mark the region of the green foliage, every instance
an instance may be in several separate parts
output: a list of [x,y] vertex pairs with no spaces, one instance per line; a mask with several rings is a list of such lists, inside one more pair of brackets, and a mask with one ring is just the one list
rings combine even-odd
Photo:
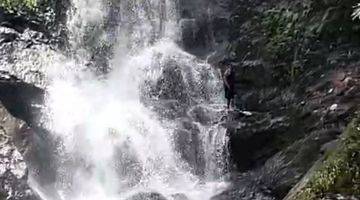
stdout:
[[323,165],[310,179],[306,186],[297,194],[294,200],[310,200],[317,199],[328,193],[337,193],[353,195],[360,195],[360,118],[353,121],[348,127],[337,150],[331,153],[328,156]]
[[265,17],[263,21],[263,24],[266,30],[267,36],[268,34],[269,41],[266,48],[271,53],[274,58],[283,57],[293,50],[293,46],[300,36],[300,34],[302,31],[302,26],[300,26],[299,20],[300,18],[299,13],[296,13],[290,10],[285,9],[277,10],[273,9],[265,12]]
[[309,13],[309,9],[302,9],[301,11],[297,11],[288,9],[271,9],[266,12],[262,21],[268,41],[265,47],[265,51],[270,59],[274,61],[283,61],[283,64],[277,66],[275,70],[273,75],[276,80],[280,80],[282,82],[290,82],[294,81],[297,76],[301,74],[302,68],[301,64],[299,61],[299,56],[303,48],[302,44],[306,33],[308,32],[307,28],[304,24],[304,20]]
[[0,6],[4,8],[10,12],[12,13],[17,11],[20,10],[35,10],[38,4],[38,1],[36,0],[0,0]]
[[[360,20],[352,20],[351,15],[353,11],[354,0],[334,1],[329,2],[325,1],[305,0],[300,3],[291,3],[287,5],[282,5],[264,12],[261,23],[264,29],[266,40],[264,51],[266,58],[276,66],[273,75],[274,79],[286,85],[292,82],[298,78],[306,68],[319,66],[309,66],[309,62],[305,67],[307,60],[307,55],[311,50],[311,48],[315,42],[332,43],[340,43],[350,42],[355,43],[360,42]],[[357,9],[360,14],[360,7]]]

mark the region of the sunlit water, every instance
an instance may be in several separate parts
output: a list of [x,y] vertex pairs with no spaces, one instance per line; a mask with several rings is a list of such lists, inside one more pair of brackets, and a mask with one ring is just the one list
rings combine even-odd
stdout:
[[[205,62],[185,52],[178,46],[177,13],[174,2],[162,0],[131,0],[114,3],[109,7],[109,2],[99,1],[73,0],[72,8],[69,12],[68,28],[70,37],[70,54],[67,58],[55,59],[47,73],[49,84],[47,88],[48,93],[44,119],[52,134],[61,141],[57,149],[58,162],[56,180],[51,186],[38,184],[35,177],[33,181],[33,187],[44,200],[58,199],[67,200],[117,200],[126,199],[143,192],[159,193],[170,200],[184,196],[191,200],[206,200],[224,190],[228,184],[221,179],[226,165],[226,151],[227,139],[224,128],[216,123],[222,117],[223,103],[221,96],[221,82],[215,70]],[[91,50],[83,38],[95,37],[95,46],[101,43],[113,43],[113,53],[109,61],[110,73],[101,79],[85,66],[91,61]],[[180,121],[188,120],[195,127],[185,131],[201,142],[190,140],[181,145],[192,150],[194,146],[199,146],[195,156],[204,161],[203,173],[198,174],[193,171],[194,165],[183,158],[182,154],[175,147]],[[106,29],[103,22],[110,19],[117,20],[117,28]],[[111,6],[117,6],[117,15],[109,17]],[[176,114],[179,109],[185,111]],[[202,113],[199,117],[196,112]]]

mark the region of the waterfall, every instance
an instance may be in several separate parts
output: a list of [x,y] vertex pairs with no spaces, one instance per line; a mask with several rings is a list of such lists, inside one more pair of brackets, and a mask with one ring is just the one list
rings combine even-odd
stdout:
[[[150,197],[145,194],[162,196],[166,199],[175,199],[206,200],[224,190],[227,184],[222,178],[226,163],[226,150],[227,142],[226,131],[218,122],[223,115],[224,104],[221,93],[222,84],[217,73],[209,64],[182,50],[179,46],[178,14],[176,2],[171,0],[127,0],[121,1],[91,0],[73,0],[68,19],[69,47],[66,58],[54,60],[48,73],[47,102],[44,111],[44,122],[58,143],[56,150],[56,181],[44,186],[33,173],[32,186],[44,200],[63,200],[160,199]],[[96,59],[98,49],[108,48],[106,56],[109,72],[100,77],[88,66],[97,66]]]

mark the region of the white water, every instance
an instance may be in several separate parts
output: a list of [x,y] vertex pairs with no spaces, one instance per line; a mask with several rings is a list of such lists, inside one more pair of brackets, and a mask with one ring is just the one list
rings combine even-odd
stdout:
[[[48,71],[49,80],[46,117],[48,127],[61,142],[58,148],[58,166],[55,184],[46,186],[33,182],[33,186],[45,200],[99,200],[126,199],[141,192],[154,192],[159,193],[169,199],[175,199],[174,195],[182,194],[191,200],[206,200],[225,189],[226,183],[221,180],[223,170],[226,165],[224,157],[224,149],[227,142],[224,128],[214,123],[220,118],[223,102],[220,96],[221,85],[216,73],[208,64],[183,51],[176,43],[178,36],[176,21],[177,17],[174,2],[162,0],[130,0],[119,3],[121,14],[117,28],[110,32],[104,30],[104,21],[109,8],[104,1],[73,0],[73,8],[69,13],[68,27],[70,36],[71,56],[64,60],[54,61],[52,69]],[[175,150],[174,138],[179,124],[179,116],[173,118],[160,115],[164,112],[175,112],[165,103],[174,102],[188,113],[188,118],[194,120],[191,111],[201,107],[207,118],[205,123],[193,123],[199,130],[198,136],[202,142],[188,145],[200,145],[203,151],[198,153],[205,161],[204,175],[196,175],[188,162],[183,159],[180,153]],[[90,52],[83,42],[83,38],[94,37],[88,26],[95,27],[96,43],[115,42],[113,55],[109,62],[111,71],[104,80],[97,78],[86,66],[91,57]]]

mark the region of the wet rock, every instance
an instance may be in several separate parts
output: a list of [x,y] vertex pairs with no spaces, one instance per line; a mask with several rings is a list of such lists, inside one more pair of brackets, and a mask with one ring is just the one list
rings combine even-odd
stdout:
[[222,44],[227,42],[228,34],[230,28],[229,23],[229,12],[230,8],[229,5],[231,1],[227,0],[201,1],[203,0],[180,0],[178,4],[181,18],[182,39],[182,43],[185,50],[190,52],[198,56],[205,56],[211,51],[218,49],[218,46],[222,46]]
[[182,117],[186,115],[186,112],[187,106],[180,103],[179,101],[175,100],[168,100],[150,101],[148,100],[145,104],[152,110],[159,114],[159,116],[168,119],[174,119]]
[[49,189],[56,179],[56,167],[54,151],[57,146],[46,130],[40,125],[38,116],[39,117],[41,113],[41,105],[43,104],[44,96],[44,91],[36,86],[26,83],[7,73],[0,73],[0,101],[2,102],[4,115],[4,119],[13,119],[20,120],[22,126],[16,126],[17,129],[13,128],[7,133],[12,134],[14,143],[26,162],[27,171],[32,178],[41,184],[49,186]]
[[[238,116],[233,116],[231,120],[225,126],[230,134],[230,150],[232,159],[239,171],[245,171],[257,166],[276,153],[279,149],[279,144],[280,139],[289,129],[289,120],[283,117],[273,118],[266,114],[256,113],[250,117],[240,113],[233,113]],[[238,117],[240,117],[240,121]],[[239,120],[239,122],[235,122]]]
[[172,195],[173,199],[176,200],[189,200],[185,194],[184,194],[178,193],[180,194],[176,194]]
[[304,139],[296,142],[285,150],[277,154],[267,161],[264,166],[253,174],[259,181],[262,185],[269,189],[274,196],[278,198],[284,198],[289,190],[301,180],[301,179],[315,163],[318,160],[323,156],[323,146],[331,141],[335,140],[341,134],[341,130],[335,129],[330,130],[316,131]]
[[180,124],[178,129],[173,133],[174,137],[175,149],[179,152],[181,156],[189,165],[192,169],[195,174],[202,175],[206,172],[204,172],[205,167],[204,152],[200,136],[200,131],[198,127],[194,123],[187,119],[183,119]]
[[[272,79],[269,67],[266,66],[266,62],[265,64],[264,61],[260,60],[246,60],[241,63],[238,67],[236,75],[236,79],[240,82],[239,84],[243,85],[247,85],[251,87],[262,87],[270,84],[272,80]],[[263,76],[259,77],[260,73]]]
[[189,104],[189,98],[187,93],[186,92],[186,88],[183,75],[182,75],[180,67],[175,63],[169,63],[169,67],[168,65],[163,71],[163,74],[156,84],[156,88],[154,92],[156,96],[158,96],[159,99],[164,100],[176,100],[181,103],[187,105],[185,104]]
[[38,117],[40,116],[41,108],[43,104],[44,98],[44,91],[41,89],[33,85],[25,83],[16,77],[4,72],[0,72],[0,100],[3,104],[13,116],[23,120],[29,124],[35,126],[38,122]]
[[137,159],[135,151],[131,149],[131,145],[124,143],[121,147],[117,147],[115,151],[116,151],[113,165],[118,175],[122,179],[121,184],[119,187],[122,190],[126,191],[126,189],[133,187],[140,182],[143,176],[143,173],[141,164]]
[[4,194],[7,199],[16,200],[21,200],[25,199],[30,200],[35,200],[39,199],[30,188],[28,184],[28,168],[25,160],[22,154],[27,151],[28,145],[25,144],[21,145],[26,140],[21,140],[22,130],[26,129],[26,124],[22,121],[11,116],[0,103],[0,193]]
[[134,195],[131,197],[126,200],[167,200],[164,196],[158,193],[152,192],[145,192],[141,193]]
[[182,32],[182,39],[185,49],[189,49],[193,47],[194,47],[196,39],[195,34],[196,36],[196,34],[197,25],[195,19],[183,19],[180,21],[180,25]]
[[299,140],[289,147],[270,158],[263,166],[258,169],[238,175],[234,174],[233,177],[233,184],[231,188],[220,195],[213,198],[215,200],[228,200],[237,199],[241,200],[246,199],[252,200],[263,199],[282,199],[293,186],[297,184],[308,171],[323,155],[322,153],[323,145],[337,138],[341,130],[327,130],[325,131],[315,132],[302,140]]
[[251,179],[244,176],[243,176],[241,181],[234,181],[233,186],[229,189],[222,193],[211,198],[211,200],[275,200],[275,198],[265,192],[263,192],[261,188],[252,180]]
[[57,54],[48,43],[50,42],[48,38],[45,37],[43,33],[37,32],[29,29],[25,29],[23,33],[19,33],[15,30],[11,28],[0,27],[0,70],[5,71],[12,75],[16,76],[24,81],[29,82],[27,83],[35,84],[40,87],[45,87],[45,76],[47,69],[49,65],[49,57],[54,58]]
[[220,111],[216,109],[214,109],[210,107],[199,106],[195,106],[188,111],[188,116],[195,122],[197,122],[204,126],[209,125],[220,122],[222,118],[225,114],[223,111]]
[[1,33],[0,36],[0,44],[2,43],[6,43],[14,41],[18,36],[16,33]]

